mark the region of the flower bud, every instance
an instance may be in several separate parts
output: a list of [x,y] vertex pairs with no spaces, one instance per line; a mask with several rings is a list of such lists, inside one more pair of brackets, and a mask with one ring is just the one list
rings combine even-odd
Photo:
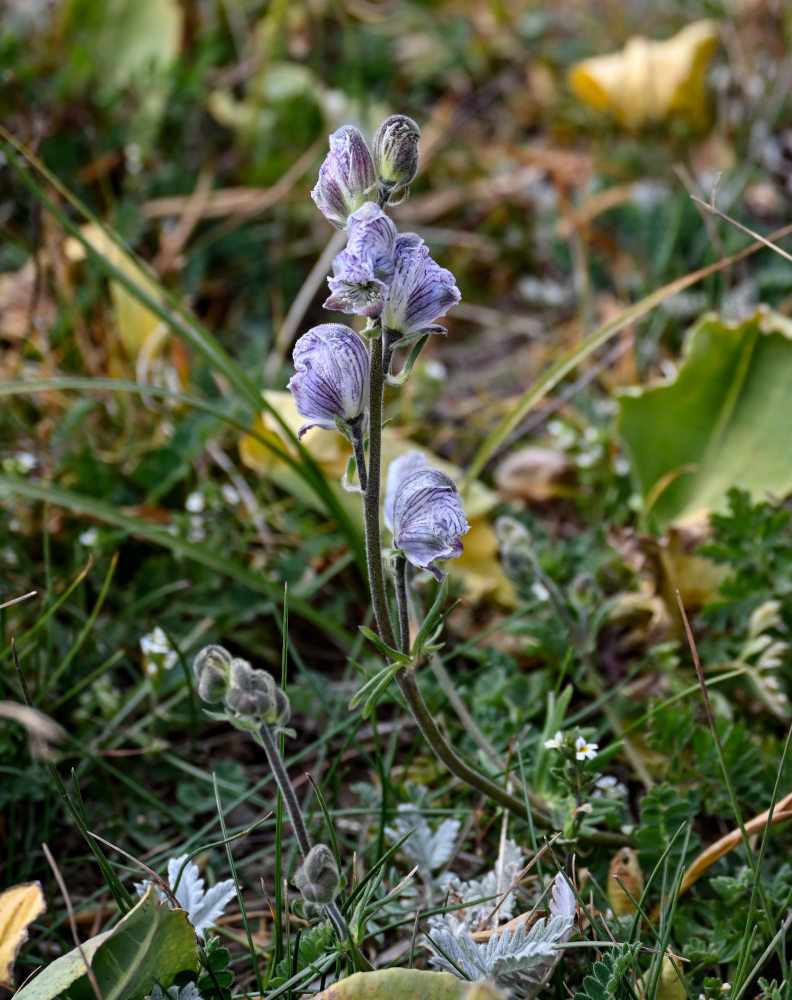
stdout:
[[373,139],[373,157],[378,186],[384,196],[389,196],[410,183],[417,173],[419,154],[418,144],[420,139],[420,130],[415,121],[404,115],[391,115],[378,129]]
[[344,884],[339,872],[333,852],[327,845],[319,844],[310,849],[303,863],[296,871],[293,880],[307,902],[326,905],[333,901]]
[[407,473],[396,488],[393,504],[393,544],[416,567],[429,570],[439,581],[443,577],[434,560],[459,557],[463,549],[460,539],[469,529],[455,484],[447,474],[431,466],[426,466]]
[[370,152],[360,132],[352,126],[343,126],[329,137],[330,150],[320,169],[317,183],[311,193],[313,200],[331,224],[340,229],[346,227],[347,217],[365,202],[376,183],[374,167]]
[[230,667],[232,660],[231,655],[222,647],[218,645],[209,645],[199,652],[195,659],[193,668],[197,683],[197,688],[199,696],[202,700],[210,704],[222,701],[228,686]]
[[298,411],[309,422],[299,427],[298,438],[314,425],[331,430],[337,428],[337,419],[348,425],[363,416],[367,409],[369,390],[369,367],[367,350],[359,336],[350,327],[331,323],[315,327],[299,338],[294,348],[293,357],[296,371],[288,383]]
[[282,729],[290,719],[290,706],[288,696],[278,687],[270,674],[262,670],[255,669],[246,661],[236,658],[230,663],[230,678],[224,701],[226,708],[238,716],[253,720],[261,724]]

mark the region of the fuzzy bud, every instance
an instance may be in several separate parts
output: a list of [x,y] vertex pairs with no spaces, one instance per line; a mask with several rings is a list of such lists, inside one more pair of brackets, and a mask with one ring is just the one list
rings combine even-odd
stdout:
[[248,662],[238,658],[231,661],[229,682],[224,701],[226,708],[238,716],[257,721],[261,724],[282,728],[289,722],[290,708],[288,697],[275,683],[274,679],[266,671],[253,669]]
[[303,863],[295,873],[293,880],[307,902],[326,905],[334,901],[343,884],[333,852],[327,845],[317,844],[310,850]]
[[199,696],[202,700],[210,704],[222,701],[228,687],[230,667],[232,660],[230,653],[219,645],[209,645],[199,652],[195,659],[193,668],[197,683],[197,688]]
[[418,169],[420,130],[415,121],[404,115],[391,115],[378,129],[373,139],[373,157],[378,186],[383,196],[387,197],[409,184],[415,176]]

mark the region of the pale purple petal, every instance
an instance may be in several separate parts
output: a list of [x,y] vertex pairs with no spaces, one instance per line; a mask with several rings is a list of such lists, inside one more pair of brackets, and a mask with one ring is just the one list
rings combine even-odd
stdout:
[[349,237],[347,247],[333,259],[333,275],[328,282],[332,294],[324,303],[324,308],[376,318],[381,314],[395,270],[393,256],[396,237],[396,226],[374,202],[367,202],[348,218]]
[[434,321],[445,314],[461,297],[452,273],[433,261],[422,239],[412,232],[397,236],[394,251],[395,272],[388,299],[382,314],[383,327],[409,343],[428,333],[445,332],[444,328],[437,326]]
[[336,428],[336,417],[348,424],[364,414],[368,403],[369,385],[368,353],[360,337],[346,325],[329,323],[317,326],[299,338],[294,348],[293,357],[296,370],[288,384],[299,413],[310,422],[300,427],[298,434],[300,438],[312,425],[332,430]]
[[311,193],[312,198],[330,223],[338,229],[346,226],[348,216],[363,204],[376,183],[376,178],[371,154],[359,130],[351,126],[343,126],[329,137],[330,150],[320,169],[317,183]]
[[416,450],[412,450],[397,458],[390,464],[387,477],[383,511],[385,524],[389,531],[394,532],[393,519],[393,514],[395,497],[402,482],[407,475],[421,468],[428,466],[428,462],[422,453]]
[[443,577],[434,560],[459,557],[463,549],[460,539],[469,529],[455,484],[447,474],[433,467],[419,468],[405,476],[396,493],[393,510],[394,544],[414,566],[431,571],[439,580]]

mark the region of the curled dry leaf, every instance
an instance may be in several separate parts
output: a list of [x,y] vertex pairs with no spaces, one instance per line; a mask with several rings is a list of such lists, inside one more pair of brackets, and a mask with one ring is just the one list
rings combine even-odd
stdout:
[[0,987],[13,988],[13,965],[23,944],[27,941],[29,925],[47,910],[45,900],[39,881],[12,886],[0,894]]
[[697,124],[703,119],[706,107],[705,72],[718,40],[717,28],[713,21],[701,20],[688,25],[670,39],[655,41],[639,36],[629,39],[621,51],[586,59],[574,64],[569,70],[568,81],[573,92],[587,104],[599,110],[609,112],[622,124],[629,127],[639,127],[651,121],[674,116],[685,117]]

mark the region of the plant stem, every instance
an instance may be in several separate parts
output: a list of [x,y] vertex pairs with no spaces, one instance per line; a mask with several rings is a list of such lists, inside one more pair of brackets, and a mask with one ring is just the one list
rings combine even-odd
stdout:
[[364,435],[363,418],[361,417],[351,423],[352,432],[351,439],[357,471],[359,484],[362,492],[365,493],[367,486],[367,475],[366,460],[364,444]]
[[386,596],[384,573],[382,563],[380,527],[380,488],[381,444],[384,383],[383,356],[383,336],[381,330],[379,335],[370,339],[369,457],[367,483],[364,492],[364,514],[367,566],[374,614],[380,638],[391,647],[395,646],[395,638]]
[[[448,744],[437,726],[421,694],[416,682],[414,667],[401,669],[396,675],[397,682],[408,706],[420,729],[436,756],[447,767],[450,772],[473,788],[492,799],[515,815],[527,820],[528,812],[525,803],[471,767],[459,758]],[[537,803],[532,817],[536,824],[544,828],[551,828],[550,819]]]
[[402,653],[409,653],[410,643],[409,610],[407,596],[407,559],[402,555],[398,555],[395,561],[395,583],[399,630],[399,648]]
[[265,751],[268,763],[278,785],[296,837],[301,854],[306,857],[311,848],[311,843],[293,787],[284,766],[271,732],[267,726],[263,724],[256,734],[258,741]]

